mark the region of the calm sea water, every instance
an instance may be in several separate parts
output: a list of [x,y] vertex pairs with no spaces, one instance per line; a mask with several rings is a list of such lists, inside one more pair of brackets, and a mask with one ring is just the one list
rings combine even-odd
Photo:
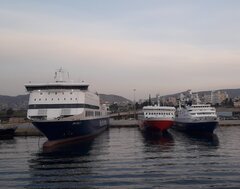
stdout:
[[137,128],[112,128],[97,137],[93,142],[82,145],[76,144],[44,151],[41,147],[46,138],[42,137],[17,137],[13,140],[0,141],[0,188],[39,188],[43,189],[52,188],[138,188],[172,188],[176,189],[197,188],[240,188],[240,127],[221,127],[216,130],[216,135],[209,137],[196,137],[190,136],[171,130],[167,136],[151,138],[143,136]]

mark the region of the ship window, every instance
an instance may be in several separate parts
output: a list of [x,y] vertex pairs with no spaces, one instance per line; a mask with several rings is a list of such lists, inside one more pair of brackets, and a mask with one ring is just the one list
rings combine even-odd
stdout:
[[61,93],[64,95],[64,92]]
[[77,98],[74,99],[77,100]]
[[73,94],[71,91],[70,94]]
[[47,101],[47,98],[45,98],[45,101]]
[[100,112],[99,111],[95,111],[95,116],[100,116]]
[[41,101],[41,98],[39,98],[39,101]]
[[57,95],[57,92],[55,92],[55,95]]
[[53,97],[51,100],[53,101]]
[[41,95],[43,95],[42,91],[40,94]]
[[33,100],[36,101],[36,98]]
[[50,92],[48,92],[48,95],[50,95]]
[[72,100],[72,98],[69,99]]
[[58,97],[58,102],[60,100]]
[[66,98],[63,99],[66,100]]
[[94,116],[94,112],[92,111],[86,111],[85,113],[86,117]]

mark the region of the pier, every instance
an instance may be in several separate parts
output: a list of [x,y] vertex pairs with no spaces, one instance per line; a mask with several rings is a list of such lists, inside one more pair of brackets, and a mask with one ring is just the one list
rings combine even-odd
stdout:
[[[30,123],[23,123],[15,126],[19,126],[18,127],[15,132],[15,136],[42,136],[42,134]],[[129,120],[122,119],[118,120],[110,119],[110,128],[119,128],[134,127],[138,127],[138,120],[132,119],[127,119]],[[240,126],[240,120],[220,120],[219,122],[219,126]]]
[[[16,124],[17,128],[15,132],[15,136],[40,136],[42,135],[40,131],[33,126],[29,121],[28,123]],[[137,127],[138,125],[138,121],[136,120],[122,120],[124,119],[118,120],[110,119],[110,128],[119,127]]]

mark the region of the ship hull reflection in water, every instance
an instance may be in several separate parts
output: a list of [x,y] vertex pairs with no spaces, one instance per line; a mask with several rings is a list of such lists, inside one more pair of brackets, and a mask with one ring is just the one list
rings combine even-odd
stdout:
[[29,164],[31,175],[31,183],[25,188],[88,188],[91,175],[93,175],[92,168],[94,168],[95,164],[97,165],[98,157],[104,149],[105,140],[108,141],[109,139],[109,132],[108,130],[103,133],[97,137],[93,139],[85,141],[77,141],[63,144],[59,145],[55,145],[51,147],[42,148],[40,152],[36,153],[34,157],[29,161],[30,165]]
[[213,133],[188,133],[175,131],[172,129],[171,128],[171,132],[175,135],[179,137],[181,137],[182,140],[190,143],[191,144],[204,145],[209,146],[213,146],[217,147],[219,144],[219,140],[217,134]]
[[[0,147],[1,159],[0,170],[1,175],[0,180],[2,188],[42,188],[46,189],[51,188],[118,188],[176,188],[180,189],[193,188],[239,188],[240,161],[239,158],[240,150],[238,145],[240,132],[240,127],[222,127],[221,130],[216,128],[216,135],[209,137],[187,135],[173,130],[169,130],[169,135],[161,136],[158,138],[145,136],[136,128],[112,128],[108,131],[103,133],[94,139],[89,145],[79,146],[78,145],[61,147],[50,151],[38,149],[38,141],[36,137],[16,137],[14,143],[1,142]],[[42,137],[40,143],[44,141]]]
[[163,132],[153,133],[142,132],[142,137],[143,135],[146,144],[159,144],[166,145],[170,144],[172,145],[174,144],[174,140],[173,137],[171,133],[167,131]]

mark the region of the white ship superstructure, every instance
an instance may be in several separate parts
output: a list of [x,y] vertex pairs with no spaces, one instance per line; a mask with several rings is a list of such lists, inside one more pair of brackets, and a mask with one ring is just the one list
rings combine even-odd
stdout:
[[[88,90],[89,84],[85,83],[86,82],[75,83],[65,79],[66,73],[61,69],[55,73],[55,82],[50,83],[34,84],[30,83],[25,85],[26,89],[30,93],[28,110],[27,117],[32,120],[34,125],[47,136],[49,140],[55,140],[64,138],[75,137],[85,135],[97,134],[94,132],[104,127],[108,126],[109,122],[109,118],[107,114],[107,108],[105,105],[101,105],[99,96],[97,93],[93,93]],[[52,126],[55,125],[56,127]]]
[[210,104],[197,104],[195,105],[187,106],[183,108],[184,107],[179,107],[177,111],[177,121],[188,122],[204,122],[213,121],[217,121],[217,117],[216,110],[215,108],[210,106]]
[[[197,94],[195,94],[196,98],[197,99],[193,99],[196,101],[196,104],[192,104],[192,97],[189,98],[190,101],[186,101],[182,106],[180,101],[179,103],[179,107],[177,108],[175,122],[173,128],[175,128],[179,130],[191,133],[213,133],[214,129],[217,127],[218,123],[218,118],[216,113],[216,109],[209,104],[200,104],[200,101]],[[185,98],[179,98],[181,99],[179,100],[183,99]]]

